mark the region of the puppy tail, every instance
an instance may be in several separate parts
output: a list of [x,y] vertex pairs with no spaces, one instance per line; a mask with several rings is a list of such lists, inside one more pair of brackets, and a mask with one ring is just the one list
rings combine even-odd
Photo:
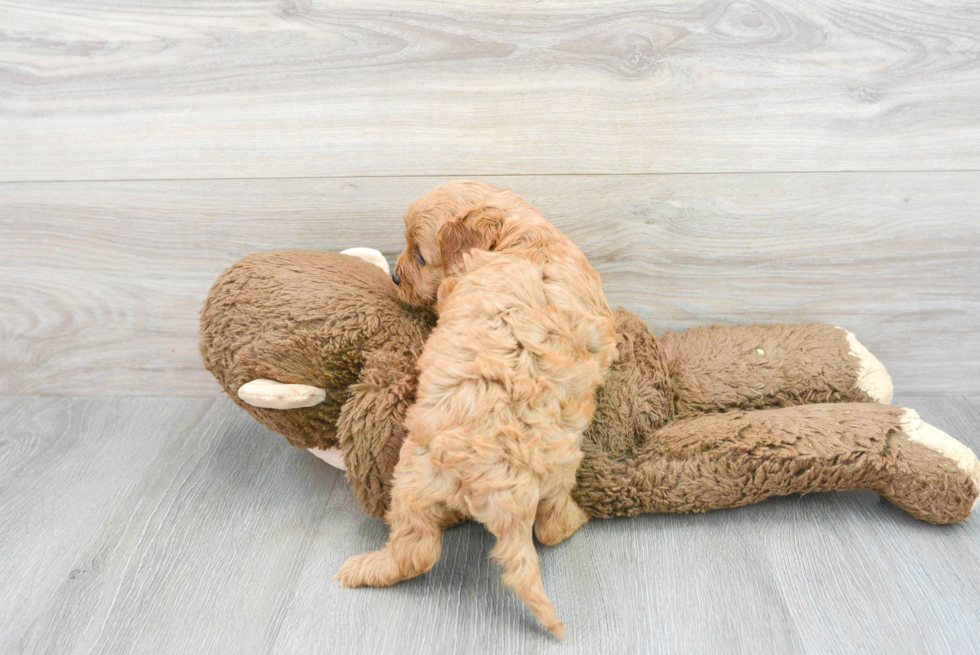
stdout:
[[502,583],[504,587],[512,589],[544,627],[561,639],[565,638],[564,627],[544,589],[536,553],[531,535],[531,521],[497,535],[497,543],[492,552],[492,556],[499,561],[503,568]]
[[538,490],[534,489],[530,493],[500,492],[493,503],[486,505],[484,509],[471,508],[474,518],[484,524],[497,539],[491,555],[503,568],[502,585],[514,591],[542,625],[559,638],[564,639],[564,628],[544,588],[532,534],[534,520],[538,503]]

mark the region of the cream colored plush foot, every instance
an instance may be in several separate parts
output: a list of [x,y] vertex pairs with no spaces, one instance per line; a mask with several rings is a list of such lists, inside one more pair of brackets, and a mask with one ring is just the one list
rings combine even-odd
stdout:
[[342,251],[341,254],[357,257],[367,262],[375,265],[384,270],[386,274],[390,274],[390,269],[387,261],[381,252],[375,249],[363,247],[356,247]]
[[[904,414],[901,420],[902,429],[910,441],[916,442],[933,450],[953,461],[968,474],[976,491],[980,494],[980,461],[971,449],[949,435],[935,427],[921,420],[917,412],[911,409],[904,409]],[[980,503],[979,495],[971,510],[975,510]]]
[[852,355],[858,357],[860,361],[860,369],[858,375],[858,387],[876,402],[889,405],[893,396],[893,383],[883,364],[862,344],[857,340],[854,334],[838,326],[834,326],[845,331]]

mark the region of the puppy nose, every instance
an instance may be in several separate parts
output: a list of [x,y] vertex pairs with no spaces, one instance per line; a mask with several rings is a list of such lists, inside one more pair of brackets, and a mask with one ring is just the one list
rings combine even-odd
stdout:
[[392,273],[392,278],[393,282],[397,285],[400,285],[400,278],[397,272],[398,271],[396,271]]

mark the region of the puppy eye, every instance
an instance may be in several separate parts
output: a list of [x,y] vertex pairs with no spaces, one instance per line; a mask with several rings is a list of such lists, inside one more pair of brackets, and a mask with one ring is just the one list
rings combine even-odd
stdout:
[[423,266],[425,265],[425,260],[420,251],[416,246],[415,253],[415,257],[419,264]]

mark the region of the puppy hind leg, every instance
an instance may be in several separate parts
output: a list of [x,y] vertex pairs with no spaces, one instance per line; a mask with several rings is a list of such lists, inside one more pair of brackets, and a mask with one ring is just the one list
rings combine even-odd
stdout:
[[559,638],[564,639],[564,629],[544,588],[532,535],[535,508],[538,502],[536,497],[531,502],[521,505],[505,500],[488,504],[491,509],[474,513],[474,518],[484,524],[497,540],[491,554],[503,567],[502,586],[513,590],[541,624]]
[[569,493],[565,492],[546,499],[542,499],[538,507],[537,513],[534,524],[534,533],[540,543],[550,546],[558,544],[570,536],[589,520],[589,515],[577,505]]
[[387,518],[390,525],[389,541],[383,549],[348,558],[335,576],[344,587],[372,586],[376,587],[389,586],[429,571],[440,558],[442,527],[448,524],[449,513],[445,505],[448,483],[426,457],[405,457],[403,452],[403,459],[396,468],[391,505]]
[[570,493],[575,483],[575,474],[580,458],[576,458],[574,461],[556,471],[557,478],[549,488],[542,487],[542,495],[538,505],[534,525],[534,534],[543,545],[555,545],[572,535],[575,531],[589,520],[589,516],[577,504],[572,498]]

